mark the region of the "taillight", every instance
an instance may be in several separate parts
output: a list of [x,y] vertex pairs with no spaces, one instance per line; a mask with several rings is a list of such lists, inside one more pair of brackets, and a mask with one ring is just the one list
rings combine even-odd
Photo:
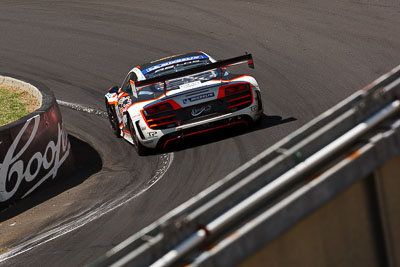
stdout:
[[230,86],[225,88],[225,96],[229,96],[230,95],[235,94],[249,90],[249,84],[245,83],[247,84],[239,84]]
[[219,90],[218,98],[227,104],[226,108],[231,111],[235,111],[250,106],[253,100],[252,90],[250,83],[244,82],[240,83],[232,84],[221,86]]
[[161,103],[163,104],[158,104],[144,109],[144,112],[146,116],[150,116],[155,114],[164,112],[168,111],[172,111],[173,109],[171,105],[172,104],[166,103]]
[[173,107],[170,103],[166,102],[158,104],[143,109],[143,113],[144,117],[149,127],[153,129],[163,129],[173,127],[180,125],[180,123],[177,119],[176,115],[175,115]]

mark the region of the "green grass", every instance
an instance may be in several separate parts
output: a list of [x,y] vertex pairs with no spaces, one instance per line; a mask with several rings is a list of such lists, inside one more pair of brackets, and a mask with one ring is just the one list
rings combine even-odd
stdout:
[[14,121],[26,115],[39,108],[39,103],[37,99],[29,93],[18,88],[6,85],[0,85],[0,127]]
[[8,248],[1,248],[0,246],[0,254],[6,253],[7,252],[11,250]]

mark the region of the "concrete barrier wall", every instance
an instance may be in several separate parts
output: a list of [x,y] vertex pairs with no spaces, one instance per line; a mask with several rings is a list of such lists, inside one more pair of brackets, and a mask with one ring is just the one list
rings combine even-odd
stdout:
[[30,83],[17,79],[6,76],[0,75],[0,83],[16,86],[30,92],[39,99],[41,105],[39,109],[20,119],[4,126],[0,127],[0,203],[4,203],[22,198],[31,193],[48,179],[53,179],[57,176],[59,169],[69,156],[70,149],[70,145],[67,134],[63,125],[60,111],[55,98],[52,92],[44,86],[34,86]]

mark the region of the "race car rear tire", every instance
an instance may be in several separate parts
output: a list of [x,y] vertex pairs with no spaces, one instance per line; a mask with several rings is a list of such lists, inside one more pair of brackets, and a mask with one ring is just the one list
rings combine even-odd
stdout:
[[250,126],[254,127],[259,126],[262,122],[262,116],[261,116],[250,124],[252,125]]
[[139,156],[143,156],[148,154],[149,150],[147,148],[142,145],[138,139],[133,123],[129,115],[127,115],[126,114],[128,123],[129,131],[130,131],[133,143],[133,145]]
[[[258,111],[262,113],[260,114],[263,114],[263,106],[261,98],[261,95],[259,91],[256,91],[257,97]],[[256,126],[260,125],[262,121],[263,115],[260,116],[260,117],[253,121],[252,126]]]
[[108,104],[108,102],[106,98],[105,100],[106,108],[108,117],[113,131],[116,137],[121,138],[121,131],[118,124],[118,121],[116,113],[115,108]]

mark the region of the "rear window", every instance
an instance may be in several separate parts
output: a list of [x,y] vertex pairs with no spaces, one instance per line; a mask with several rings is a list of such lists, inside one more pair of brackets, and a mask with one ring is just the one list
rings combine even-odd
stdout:
[[[201,83],[223,76],[227,75],[229,73],[225,70],[221,69],[214,69],[174,79],[163,82],[153,84],[141,87],[137,87],[136,89],[138,93],[138,97],[139,101],[151,100],[159,97],[166,91],[181,89],[194,85],[201,85]],[[193,64],[189,66],[194,67]],[[194,65],[195,67],[200,65]]]

